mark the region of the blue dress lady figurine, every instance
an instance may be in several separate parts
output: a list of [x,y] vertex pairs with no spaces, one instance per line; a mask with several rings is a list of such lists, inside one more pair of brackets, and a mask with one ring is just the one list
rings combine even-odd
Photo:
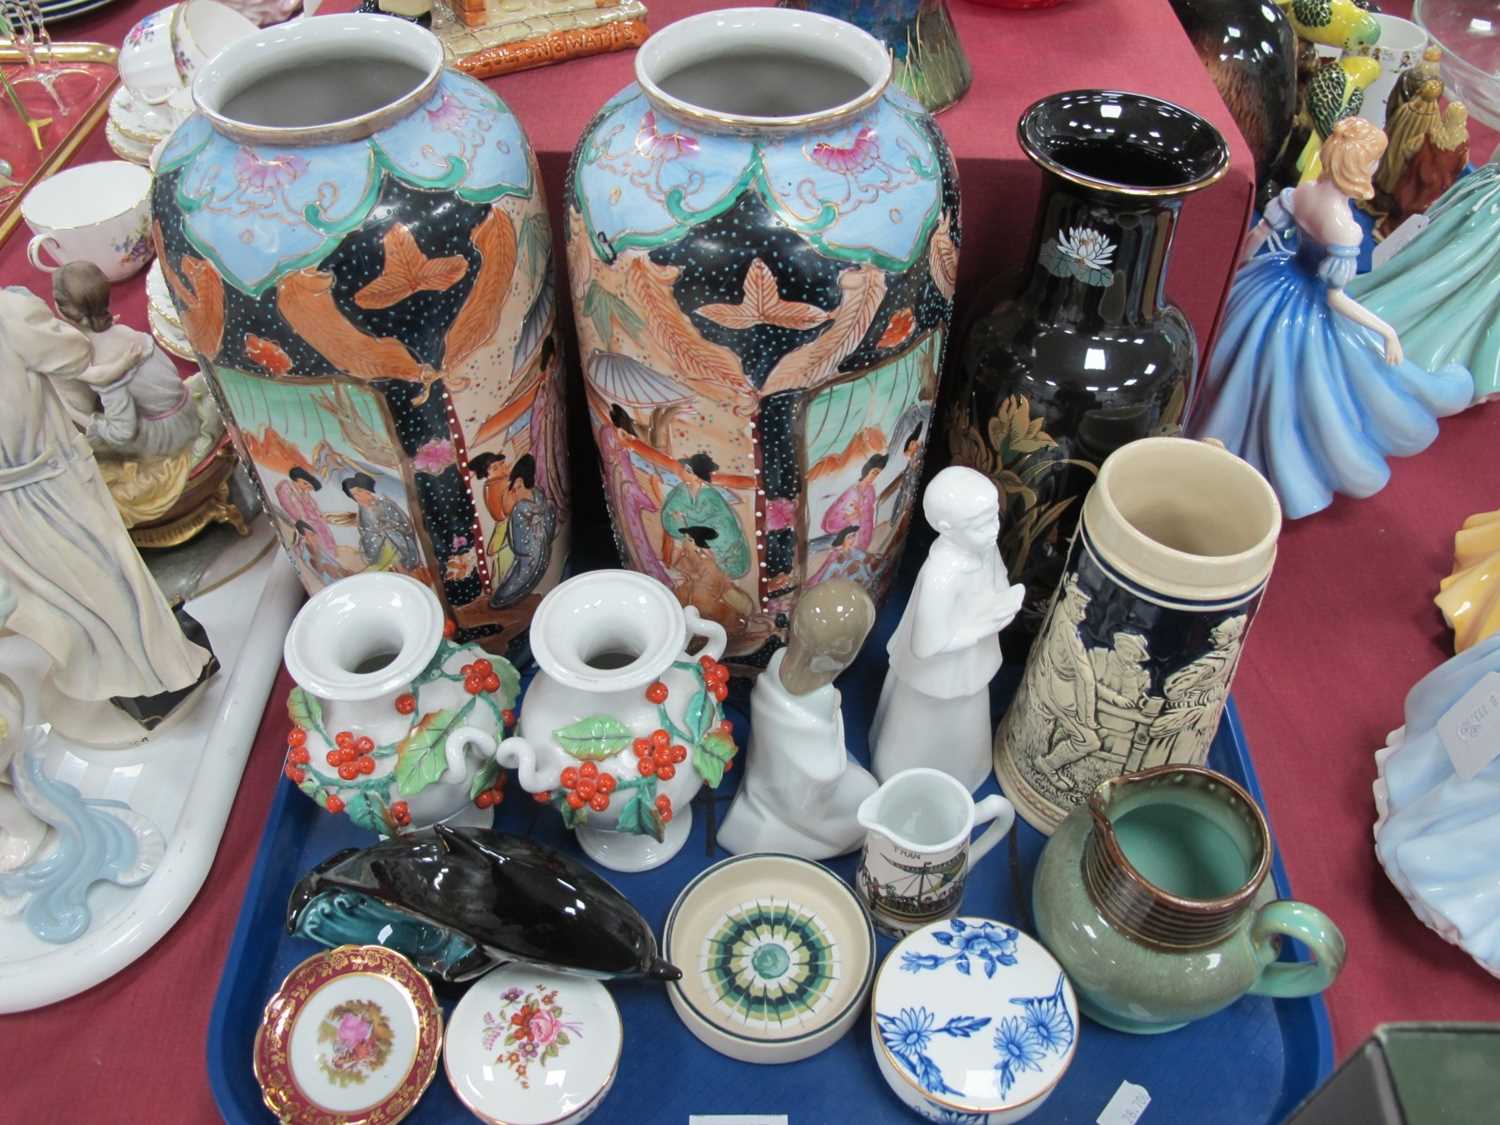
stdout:
[[1429,368],[1445,363],[1462,362],[1473,375],[1477,397],[1484,398],[1500,393],[1500,257],[1495,251],[1500,232],[1500,160],[1495,158],[1448,189],[1426,212],[1430,225],[1381,267],[1358,278],[1349,287],[1353,296],[1397,328],[1410,358]]
[[[1397,331],[1344,292],[1354,274],[1363,232],[1352,215],[1348,197],[1371,198],[1371,178],[1387,142],[1382,130],[1357,116],[1339,122],[1320,150],[1322,173],[1316,181],[1281,193],[1249,236],[1209,366],[1206,395],[1193,427],[1197,436],[1216,439],[1260,470],[1271,482],[1289,519],[1310,515],[1329,505],[1334,492],[1361,498],[1377,493],[1389,480],[1388,456],[1408,456],[1424,450],[1437,436],[1436,418],[1462,411],[1473,400],[1473,378],[1457,364],[1429,372],[1404,357]],[[1278,239],[1296,232],[1297,250],[1286,250]],[[1266,240],[1272,240],[1271,253],[1251,259]]]

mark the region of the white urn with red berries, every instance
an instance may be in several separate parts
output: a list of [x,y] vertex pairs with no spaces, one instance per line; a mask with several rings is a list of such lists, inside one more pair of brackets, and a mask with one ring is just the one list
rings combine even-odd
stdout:
[[388,572],[365,572],[336,581],[312,597],[293,620],[284,645],[285,663],[297,686],[287,698],[292,723],[284,772],[300,789],[330,813],[347,815],[354,823],[387,837],[442,822],[455,826],[490,827],[505,777],[493,754],[478,753],[479,742],[451,743],[448,735],[456,729],[500,734],[513,720],[520,679],[512,664],[474,645],[456,644],[435,593],[414,579]]
[[[521,785],[538,799],[556,806],[590,858],[615,871],[646,871],[670,860],[684,844],[691,824],[691,801],[703,783],[716,786],[731,766],[736,747],[721,705],[728,692],[724,628],[683,607],[669,588],[649,576],[620,569],[583,573],[558,585],[544,597],[531,620],[531,647],[540,669],[528,689],[514,736],[498,741],[493,733],[465,726],[449,735],[449,749],[462,752],[474,746],[516,770]],[[704,643],[689,652],[693,637]]]

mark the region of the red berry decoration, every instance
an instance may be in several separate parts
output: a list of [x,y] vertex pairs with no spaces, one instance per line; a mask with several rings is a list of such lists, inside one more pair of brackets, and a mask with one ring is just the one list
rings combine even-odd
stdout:
[[651,776],[655,774],[657,770],[656,764],[653,758],[649,757],[645,757],[640,760],[638,764],[639,773],[643,776]]
[[533,800],[540,804],[547,804],[551,802],[553,795],[552,790],[542,790],[532,794]]
[[727,736],[733,737],[733,726],[732,721],[726,718],[720,721],[718,728],[719,732]]
[[352,763],[346,763],[339,766],[337,771],[340,778],[346,781],[352,781],[356,779],[359,774],[358,768]]
[[494,673],[490,673],[484,679],[483,683],[485,692],[493,693],[499,690],[500,686],[500,680]]
[[569,806],[576,811],[582,808],[585,803],[584,798],[576,792],[570,792],[566,799]]
[[408,825],[411,820],[408,803],[404,801],[396,801],[390,807],[390,811],[394,820],[398,825],[403,826]]
[[451,619],[445,619],[443,627],[443,636],[447,639],[452,639],[455,635],[457,631],[456,623]]
[[663,704],[667,699],[669,694],[667,686],[659,680],[653,682],[646,688],[645,696],[648,701],[654,704]]
[[343,749],[352,748],[355,742],[354,735],[348,731],[339,731],[335,737],[335,744],[338,748]]
[[294,747],[303,746],[307,740],[307,731],[299,726],[293,726],[288,735],[288,744]]
[[673,817],[673,813],[670,811],[665,811],[660,814],[663,824],[670,823]]
[[639,758],[649,754],[652,750],[652,743],[650,739],[646,738],[637,738],[633,740],[632,751],[635,757]]
[[586,801],[590,800],[597,794],[597,785],[593,780],[587,779],[581,779],[576,788],[575,792]]
[[488,789],[482,791],[475,796],[474,803],[479,809],[487,809],[493,806],[495,799],[493,791]]
[[699,664],[706,674],[710,672],[717,663],[713,657],[705,653],[699,659]]
[[679,764],[685,761],[687,757],[687,752],[686,748],[680,745],[672,746],[671,762]]
[[675,769],[673,765],[669,763],[663,763],[656,766],[656,776],[663,781],[670,781],[675,775]]
[[290,759],[294,764],[301,765],[306,765],[310,760],[310,756],[305,747],[299,746],[295,746],[289,752]]
[[655,800],[655,806],[659,812],[669,812],[673,806],[669,796],[665,794],[659,794]]
[[578,784],[579,776],[579,769],[571,766],[563,769],[560,778],[563,788],[572,789]]
[[365,775],[369,775],[373,773],[376,767],[374,759],[368,756],[363,756],[355,763],[355,767],[360,774]]
[[599,792],[607,795],[611,793],[616,789],[617,783],[616,777],[612,774],[608,773],[604,773],[599,776],[597,783],[597,788]]
[[503,710],[501,715],[503,723],[506,727],[510,727],[514,725],[516,718],[514,710],[508,708]]
[[663,729],[658,729],[652,733],[651,740],[653,746],[660,748],[665,748],[670,745],[671,739],[667,731]]
[[399,714],[406,715],[410,715],[414,713],[416,709],[417,703],[415,695],[411,693],[402,693],[395,701],[395,709]]
[[329,794],[326,798],[325,806],[327,811],[332,814],[338,814],[343,812],[345,807],[345,803],[340,797],[335,794]]
[[343,756],[341,751],[336,749],[330,751],[325,755],[325,759],[328,765],[336,767],[343,763]]
[[726,683],[719,681],[710,684],[709,689],[715,700],[722,702],[727,698],[729,691]]
[[464,682],[464,688],[467,693],[473,695],[480,694],[483,690],[483,680],[472,676],[467,676]]
[[598,767],[596,763],[592,761],[585,761],[579,768],[579,775],[584,778],[593,779],[597,777],[599,773]]
[[285,767],[284,771],[286,776],[295,783],[301,784],[305,777],[305,771],[292,764],[288,763]]
[[603,813],[608,809],[610,802],[609,796],[604,793],[596,793],[589,801],[590,808],[597,812]]
[[356,740],[355,747],[358,754],[365,755],[371,753],[375,748],[375,743],[369,736],[361,736]]

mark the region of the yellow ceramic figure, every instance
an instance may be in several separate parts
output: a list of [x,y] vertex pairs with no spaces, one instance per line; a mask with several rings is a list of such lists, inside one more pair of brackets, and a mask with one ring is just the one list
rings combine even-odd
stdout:
[[1434,599],[1449,626],[1454,630],[1454,652],[1462,652],[1500,630],[1500,554],[1500,510],[1475,514],[1467,519],[1455,536],[1455,555],[1453,572],[1442,580],[1439,593]]

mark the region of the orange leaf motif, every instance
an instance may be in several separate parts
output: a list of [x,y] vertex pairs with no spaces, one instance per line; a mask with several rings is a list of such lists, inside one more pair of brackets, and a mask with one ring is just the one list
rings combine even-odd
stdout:
[[445,291],[458,282],[467,271],[468,263],[461,255],[436,259],[425,257],[405,223],[392,225],[384,237],[385,265],[381,275],[358,291],[354,297],[355,304],[364,309],[381,309],[390,307],[420,291]]
[[273,341],[265,339],[247,332],[244,337],[244,352],[252,362],[274,375],[285,375],[291,370],[292,362],[286,351]]
[[945,212],[934,232],[929,248],[929,272],[934,285],[944,298],[951,301],[956,289],[958,266],[958,248],[952,236],[950,217]]
[[839,280],[841,297],[829,328],[807,343],[783,356],[772,369],[761,389],[762,397],[787,390],[816,386],[833,373],[841,362],[856,350],[873,323],[886,293],[885,275],[873,266],[864,265],[842,271]]
[[153,223],[153,240],[157,246],[165,278],[173,294],[184,329],[195,351],[210,362],[216,358],[221,347],[224,322],[224,296],[222,280],[212,266],[204,260],[184,255],[179,260],[181,275],[173,269],[167,256],[161,252],[164,246],[159,223]]
[[495,335],[510,287],[517,256],[516,236],[513,223],[504,211],[497,207],[491,209],[470,233],[470,241],[480,254],[480,265],[469,293],[446,334],[442,364],[446,371],[453,372],[475,351]]
[[698,314],[726,328],[744,329],[763,324],[790,329],[806,330],[823,323],[829,318],[830,313],[814,305],[784,300],[780,295],[775,277],[770,269],[759,257],[751,263],[744,282],[742,302],[735,304],[714,304],[703,306],[696,310]]
[[658,266],[642,255],[633,257],[626,268],[626,292],[634,308],[645,321],[652,340],[671,361],[666,369],[673,375],[698,384],[698,389],[707,391],[711,386],[727,393],[735,400],[735,412],[748,416],[755,410],[755,390],[745,379],[737,356],[727,348],[704,339],[681,310],[673,294],[673,287],[680,271],[678,267]]
[[896,347],[908,339],[911,335],[915,326],[915,315],[910,307],[898,310],[893,313],[887,326],[877,342],[877,347],[883,349]]
[[358,379],[393,378],[429,384],[439,377],[439,373],[416,360],[403,343],[393,337],[376,337],[366,333],[349,321],[336,304],[332,292],[333,274],[313,268],[305,268],[283,276],[277,284],[277,307],[293,330],[337,368]]

